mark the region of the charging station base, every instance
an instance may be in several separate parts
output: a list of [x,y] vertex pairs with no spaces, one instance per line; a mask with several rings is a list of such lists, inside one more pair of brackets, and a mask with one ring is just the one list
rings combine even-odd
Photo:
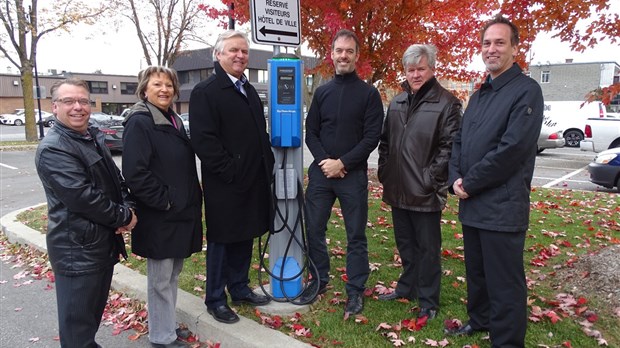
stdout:
[[[290,280],[281,281],[272,276],[271,281],[272,296],[278,299],[293,298],[299,295],[302,289],[302,283],[301,274],[297,277]],[[272,274],[276,276],[284,279],[293,277],[301,272],[300,267],[294,257],[287,257],[285,261],[283,257],[279,257],[276,262],[272,270]]]

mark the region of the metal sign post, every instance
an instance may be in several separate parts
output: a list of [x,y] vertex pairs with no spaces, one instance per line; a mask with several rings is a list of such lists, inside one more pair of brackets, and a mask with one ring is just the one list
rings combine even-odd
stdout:
[[253,43],[274,45],[274,58],[269,60],[269,89],[268,93],[270,130],[273,149],[276,161],[275,173],[276,213],[274,217],[274,227],[278,232],[269,238],[269,267],[272,273],[271,286],[272,296],[278,301],[292,301],[302,292],[302,277],[304,261],[304,249],[302,233],[303,224],[301,204],[303,200],[303,177],[302,104],[303,61],[298,57],[279,54],[280,46],[299,46],[301,42],[299,0],[251,0],[250,5]]

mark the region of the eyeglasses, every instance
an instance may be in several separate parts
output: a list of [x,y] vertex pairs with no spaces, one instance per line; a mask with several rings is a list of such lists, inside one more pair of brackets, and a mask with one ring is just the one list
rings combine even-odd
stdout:
[[77,102],[82,106],[86,106],[91,104],[91,100],[90,100],[86,98],[82,98],[78,99],[67,97],[68,98],[56,99],[55,101],[59,102],[66,106],[72,106]]

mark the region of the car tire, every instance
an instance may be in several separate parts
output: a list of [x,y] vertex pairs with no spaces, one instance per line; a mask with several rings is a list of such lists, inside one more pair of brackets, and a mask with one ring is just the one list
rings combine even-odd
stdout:
[[570,130],[564,133],[565,142],[566,147],[579,147],[580,145],[580,140],[581,142],[584,138],[584,137],[583,133],[577,130]]
[[47,122],[48,126],[49,127],[53,127],[55,123],[55,121],[53,120],[51,120]]
[[18,119],[14,121],[14,125],[17,126],[22,126],[23,124],[24,123],[20,120]]

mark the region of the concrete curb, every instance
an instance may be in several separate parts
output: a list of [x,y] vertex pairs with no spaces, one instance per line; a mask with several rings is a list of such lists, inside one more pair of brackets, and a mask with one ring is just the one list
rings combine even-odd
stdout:
[[[240,322],[233,324],[226,324],[215,321],[207,312],[203,300],[189,293],[179,289],[177,303],[177,320],[188,325],[188,328],[202,340],[207,339],[214,342],[220,342],[221,347],[250,348],[268,347],[307,348],[312,346],[301,342],[278,331],[267,328],[249,319],[240,316]],[[10,242],[25,245],[29,245],[41,251],[46,252],[46,243],[44,235],[24,225],[17,221],[17,214],[41,205],[37,205],[8,213],[0,218],[0,223],[2,230]],[[111,288],[125,293],[143,302],[147,302],[146,276],[122,265],[116,265]]]

